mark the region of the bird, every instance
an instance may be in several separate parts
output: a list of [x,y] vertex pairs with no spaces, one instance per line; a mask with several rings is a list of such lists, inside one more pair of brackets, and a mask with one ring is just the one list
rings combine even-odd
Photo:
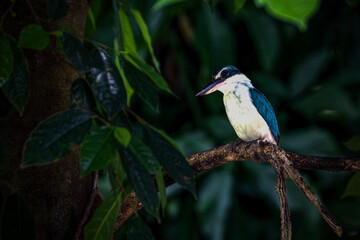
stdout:
[[265,96],[252,85],[251,80],[235,67],[230,65],[217,69],[211,77],[211,82],[195,96],[202,96],[217,91],[223,92],[223,100],[227,116],[240,141],[249,142],[260,140],[260,141],[267,142],[278,145],[280,140],[280,134],[275,113],[270,103]]

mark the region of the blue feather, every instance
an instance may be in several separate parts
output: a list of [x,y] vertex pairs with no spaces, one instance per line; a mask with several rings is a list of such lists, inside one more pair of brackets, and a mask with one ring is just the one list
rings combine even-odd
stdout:
[[273,109],[271,105],[265,96],[256,89],[254,88],[249,88],[250,96],[253,103],[256,108],[265,121],[267,123],[276,142],[277,143],[279,143],[280,139],[280,134],[279,132],[277,120]]

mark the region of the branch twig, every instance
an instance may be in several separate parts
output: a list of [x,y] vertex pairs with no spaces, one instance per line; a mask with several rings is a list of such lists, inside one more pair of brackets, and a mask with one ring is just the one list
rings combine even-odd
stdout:
[[35,19],[40,26],[40,21],[47,22],[47,20],[40,17],[39,16],[36,12],[34,8],[29,0],[25,0],[29,8],[34,16]]
[[[246,143],[241,143],[235,146],[231,143],[203,152],[196,153],[188,157],[189,164],[191,165],[195,174],[220,166],[229,162],[238,161],[251,161],[259,163],[264,162],[271,162],[273,165],[278,177],[278,183],[276,189],[279,196],[281,221],[281,233],[282,239],[286,240],[291,239],[291,230],[290,213],[287,200],[286,191],[286,176],[288,175],[307,198],[319,211],[328,224],[330,225],[338,236],[342,234],[342,229],[335,219],[321,202],[302,177],[298,169],[337,171],[346,171],[353,172],[360,171],[360,158],[332,157],[309,156],[287,152],[278,146],[263,142],[258,141],[250,144]],[[130,217],[135,213],[127,210],[134,209],[134,207],[124,207],[135,203],[136,209],[140,209],[139,201],[135,196],[124,199],[123,206],[119,214],[118,222],[115,228],[116,229]],[[175,182],[167,176],[165,176],[165,185],[168,186]]]
[[79,240],[81,236],[82,231],[85,224],[88,220],[89,216],[94,204],[96,195],[99,194],[100,196],[99,192],[97,182],[98,184],[98,173],[97,171],[93,173],[93,186],[92,190],[90,194],[90,197],[87,204],[82,218],[78,226],[77,230],[75,234],[75,240]]
[[320,213],[324,219],[339,237],[341,236],[342,232],[342,227],[338,224],[336,220],[329,211],[326,207],[326,206],[321,203],[319,199],[302,177],[298,170],[293,167],[292,163],[287,157],[283,155],[284,156],[280,156],[284,161],[284,165],[283,165],[286,171],[289,176],[294,182],[296,185],[305,196],[315,207]]
[[286,182],[287,174],[284,169],[281,162],[280,163],[279,159],[275,159],[274,161],[270,160],[271,163],[274,168],[275,171],[277,176],[277,185],[275,189],[279,197],[280,214],[281,222],[281,240],[291,240],[292,236],[292,231],[291,222],[290,211],[287,197],[286,186]]
[[10,11],[11,13],[13,6],[14,8],[15,2],[16,1],[13,1],[10,6],[1,17],[0,24],[0,29],[2,34],[5,35],[6,35],[3,29],[3,23],[6,16]]
[[117,220],[114,231],[118,229],[125,221],[139,210],[141,209],[143,205],[142,204],[138,198],[136,196],[134,192],[131,192],[131,193],[127,195],[123,201],[121,206],[120,213]]

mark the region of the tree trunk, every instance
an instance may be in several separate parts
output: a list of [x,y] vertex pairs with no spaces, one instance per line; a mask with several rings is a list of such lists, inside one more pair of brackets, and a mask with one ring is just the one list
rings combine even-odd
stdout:
[[[42,51],[24,50],[28,63],[31,78],[30,83],[31,91],[22,116],[14,109],[0,120],[0,131],[7,150],[7,160],[0,170],[0,190],[4,199],[15,191],[22,196],[26,201],[34,218],[37,239],[73,239],[83,215],[93,188],[93,175],[89,175],[83,179],[79,179],[79,149],[75,148],[73,152],[63,159],[49,165],[28,167],[24,169],[20,168],[25,141],[29,138],[31,131],[42,121],[54,113],[68,109],[69,104],[71,83],[77,76],[76,72],[67,61],[65,55],[54,50],[55,39],[51,39],[51,45]],[[7,14],[4,20],[3,31],[17,40],[22,28],[29,24],[41,24],[45,30],[50,31],[57,29],[56,23],[52,21],[42,21],[48,19],[45,0],[39,1],[16,1],[12,11],[17,15]],[[67,1],[70,7],[66,18],[59,20],[72,26],[79,38],[83,37],[88,7],[88,2],[84,0],[77,1]],[[0,5],[0,12],[2,16],[10,6],[10,0]]]

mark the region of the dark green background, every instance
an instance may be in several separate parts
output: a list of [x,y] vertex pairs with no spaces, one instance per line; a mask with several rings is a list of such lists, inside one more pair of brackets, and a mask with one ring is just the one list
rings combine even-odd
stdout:
[[[163,92],[160,98],[159,114],[139,100],[137,96],[132,97],[131,108],[154,126],[163,129],[176,140],[186,155],[205,150],[236,140],[236,135],[226,117],[222,101],[222,94],[216,93],[196,99],[195,94],[210,81],[211,74],[219,67],[230,64],[236,66],[252,80],[254,86],[266,95],[273,107],[277,116],[281,135],[280,146],[287,150],[298,153],[329,156],[355,156],[360,144],[359,140],[348,141],[360,133],[360,13],[357,1],[322,1],[319,8],[310,20],[306,31],[300,31],[296,26],[275,19],[262,8],[257,8],[252,1],[247,1],[243,9],[234,14],[234,1],[220,1],[212,13],[208,3],[199,0],[182,2],[157,10],[153,9],[154,1],[131,1],[131,7],[140,10],[148,26],[156,55],[160,62],[161,72],[178,98],[173,97]],[[168,204],[165,216],[159,225],[154,218],[142,214],[157,239],[280,239],[280,221],[277,195],[274,190],[276,176],[270,164],[242,163],[229,164],[201,174],[197,178],[198,200],[194,199],[190,193],[175,185],[168,188]],[[343,239],[360,239],[360,197],[341,197],[352,174],[321,171],[303,171],[304,177],[344,228]],[[294,239],[338,239],[317,211],[289,179],[288,184],[288,195],[292,217]],[[88,21],[86,36],[109,46],[113,46],[114,18],[111,6],[92,0],[92,9],[96,18],[96,31]],[[132,21],[139,55],[146,59],[150,59],[140,31]]]

